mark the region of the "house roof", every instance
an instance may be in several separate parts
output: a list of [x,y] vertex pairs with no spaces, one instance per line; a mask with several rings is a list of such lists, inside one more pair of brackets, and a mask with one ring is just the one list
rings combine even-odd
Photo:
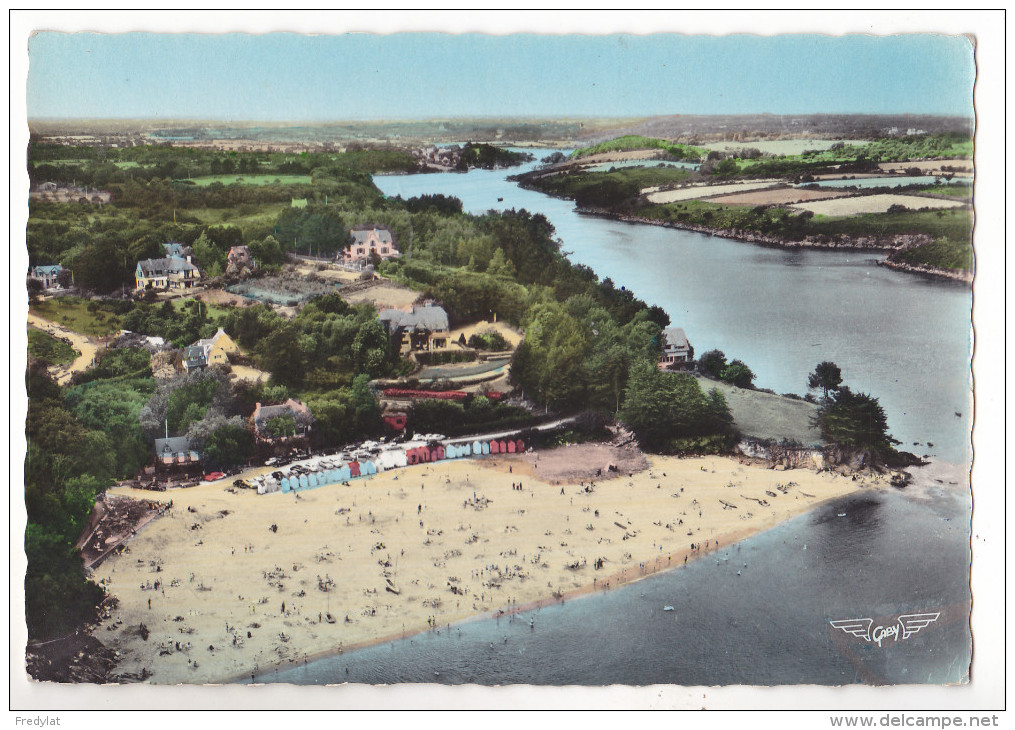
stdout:
[[167,256],[173,258],[184,258],[189,255],[192,255],[192,248],[178,242],[168,242],[162,245]]
[[154,275],[170,273],[177,273],[187,271],[198,271],[197,267],[183,259],[172,257],[167,258],[151,259],[142,260],[138,262],[138,267],[144,275]]
[[294,418],[298,415],[311,416],[309,409],[304,403],[290,398],[285,403],[274,405],[264,405],[258,404],[255,410],[254,419],[255,424],[259,425],[274,417],[285,416],[293,416]]
[[221,326],[216,333],[211,338],[199,339],[192,347],[210,348],[215,345],[215,344],[220,337],[224,336],[228,337]]
[[671,327],[663,330],[662,334],[665,340],[666,346],[672,348],[688,348],[690,344],[683,329],[681,328]]
[[414,306],[410,312],[393,309],[382,310],[379,314],[379,318],[388,324],[389,330],[400,328],[409,330],[424,329],[432,331],[445,331],[449,329],[449,321],[447,312],[440,306]]
[[59,263],[55,265],[47,265],[35,266],[33,269],[33,274],[37,276],[54,276],[64,269]]
[[182,454],[197,453],[186,436],[179,436],[154,440],[154,449],[157,455],[170,454]]
[[392,243],[392,236],[390,230],[379,228],[375,228],[364,230],[355,230],[351,231],[352,244],[365,244],[371,234],[375,234],[381,243]]
[[207,350],[199,344],[189,346],[184,350],[183,357],[184,364],[188,368],[201,367],[207,364]]

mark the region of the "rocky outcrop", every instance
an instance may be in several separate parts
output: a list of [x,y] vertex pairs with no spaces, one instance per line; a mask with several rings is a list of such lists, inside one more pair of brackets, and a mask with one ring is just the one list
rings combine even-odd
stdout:
[[879,266],[907,272],[920,274],[962,282],[969,283],[973,282],[973,272],[966,269],[946,269],[922,265],[914,265],[890,256],[885,259],[877,262]]

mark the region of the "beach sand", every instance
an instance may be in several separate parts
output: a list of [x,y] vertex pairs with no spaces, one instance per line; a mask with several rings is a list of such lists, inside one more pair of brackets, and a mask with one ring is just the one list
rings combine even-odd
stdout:
[[[246,489],[228,493],[229,481],[162,493],[115,489],[112,493],[173,502],[173,507],[133,538],[127,550],[97,566],[94,576],[120,601],[94,635],[120,653],[120,673],[150,672],[153,683],[219,683],[262,674],[319,656],[440,627],[468,617],[512,610],[633,581],[659,570],[669,569],[767,528],[822,502],[876,484],[838,475],[801,470],[780,471],[726,457],[649,457],[647,470],[583,484],[540,478],[539,460],[530,454],[420,465],[296,494],[258,495]],[[583,446],[567,447],[581,461]]]

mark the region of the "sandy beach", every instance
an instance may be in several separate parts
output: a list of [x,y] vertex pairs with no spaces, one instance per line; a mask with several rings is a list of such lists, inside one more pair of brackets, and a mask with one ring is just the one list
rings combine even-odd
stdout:
[[[506,611],[637,580],[656,571],[671,569],[813,508],[816,504],[876,484],[870,480],[804,470],[780,471],[726,457],[677,458],[648,456],[648,469],[591,482],[541,477],[539,453],[420,465],[296,494],[259,495],[248,490],[233,490],[226,481],[161,494],[118,488],[112,493],[172,502],[172,508],[134,537],[125,551],[101,563],[94,575],[120,602],[94,634],[120,654],[119,673],[149,672],[153,683],[221,683],[268,672],[319,656],[440,627],[469,617]],[[564,447],[568,457],[582,462],[584,446]]]

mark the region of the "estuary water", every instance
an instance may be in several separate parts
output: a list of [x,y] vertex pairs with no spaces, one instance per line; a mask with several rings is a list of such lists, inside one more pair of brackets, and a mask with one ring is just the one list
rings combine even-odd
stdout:
[[[932,486],[908,492],[872,492],[844,498],[677,569],[619,588],[508,617],[478,619],[263,675],[257,681],[299,684],[394,683],[581,685],[877,684],[956,683],[965,679],[970,661],[968,493],[962,486]],[[885,639],[880,645],[831,626],[830,621],[871,618],[874,626],[897,626],[899,615],[938,614],[936,618],[907,639]]]
[[[717,347],[747,362],[758,374],[758,387],[804,393],[807,373],[822,359],[837,361],[852,388],[877,394],[886,409],[892,431],[912,450],[936,455],[936,463],[916,470],[916,483],[903,491],[868,491],[836,501],[672,571],[616,589],[506,618],[483,618],[279,671],[257,681],[301,684],[406,682],[561,685],[893,684],[963,682],[971,657],[969,568],[971,499],[968,487],[970,410],[970,288],[883,269],[870,254],[771,249],[690,232],[577,215],[571,203],[520,189],[505,178],[516,170],[374,178],[387,195],[449,194],[461,198],[469,212],[518,207],[544,214],[553,223],[569,256],[668,312],[674,325],[683,327],[698,353]],[[870,619],[870,632],[858,637],[830,624],[847,619]],[[911,618],[923,614],[920,631],[907,632]]]
[[846,385],[878,397],[886,412],[891,432],[907,450],[958,464],[971,459],[972,389],[970,362],[972,351],[971,286],[878,267],[878,253],[778,249],[677,229],[605,219],[576,213],[574,203],[520,188],[507,177],[538,165],[538,161],[510,170],[474,170],[464,174],[430,174],[374,177],[375,182],[386,195],[406,198],[426,193],[441,193],[461,198],[467,212],[482,213],[492,209],[524,209],[547,216],[571,261],[589,266],[601,277],[628,288],[649,304],[662,306],[675,326],[683,327],[697,355],[716,348],[747,363],[757,375],[756,386],[782,393],[805,394],[808,375],[819,361],[832,360],[841,367]]

